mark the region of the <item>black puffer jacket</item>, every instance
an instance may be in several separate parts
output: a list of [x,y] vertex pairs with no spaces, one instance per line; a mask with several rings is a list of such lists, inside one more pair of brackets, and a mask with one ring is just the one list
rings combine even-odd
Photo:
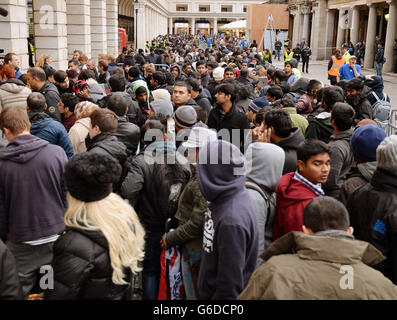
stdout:
[[347,103],[353,107],[355,111],[356,115],[355,113],[354,125],[357,125],[361,120],[366,119],[373,119],[373,111],[371,105],[366,97],[365,93],[361,93],[363,94],[358,95],[353,99],[351,100],[347,98]]
[[7,300],[24,299],[24,298],[20,284],[17,270],[15,260],[12,254],[4,243],[0,239],[0,300]]
[[[45,295],[45,300],[114,300],[131,299],[131,289],[130,285],[117,285],[112,282],[113,271],[110,262],[108,242],[102,233],[74,228],[72,229],[67,229],[54,244],[53,251],[54,255],[52,263],[52,267],[54,272],[54,288],[46,290]],[[130,273],[129,272],[124,280],[130,284]]]
[[285,161],[283,171],[283,175],[291,172],[295,172],[297,168],[297,150],[300,145],[304,140],[304,136],[299,128],[292,128],[290,135],[286,138],[280,141],[277,145],[283,149],[285,153]]
[[351,225],[355,230],[354,234],[357,239],[369,242],[382,252],[387,258],[379,268],[394,284],[397,284],[397,175],[388,172],[377,168],[370,182],[355,190],[352,195],[348,198],[347,208],[349,212]]
[[87,135],[86,142],[87,151],[93,153],[105,154],[106,155],[111,156],[120,162],[120,165],[123,166],[126,159],[127,159],[126,146],[115,137],[116,136],[105,134],[100,134],[96,136],[91,140]]
[[128,156],[135,155],[140,141],[140,130],[138,126],[132,123],[128,122],[127,116],[119,117],[117,131],[113,135],[117,137],[118,141],[122,142],[126,147]]

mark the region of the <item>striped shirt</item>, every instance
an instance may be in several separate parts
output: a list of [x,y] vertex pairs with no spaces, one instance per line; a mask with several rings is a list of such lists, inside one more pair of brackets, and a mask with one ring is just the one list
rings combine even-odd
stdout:
[[316,185],[312,183],[304,177],[297,172],[295,172],[294,179],[295,179],[303,183],[309,187],[319,196],[324,196],[325,194],[322,188],[322,187],[321,183],[320,183]]

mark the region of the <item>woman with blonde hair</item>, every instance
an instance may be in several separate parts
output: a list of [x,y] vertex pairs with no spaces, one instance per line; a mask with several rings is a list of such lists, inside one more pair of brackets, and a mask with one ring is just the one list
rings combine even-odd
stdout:
[[120,197],[112,192],[112,184],[120,179],[121,167],[116,160],[106,155],[87,153],[82,153],[73,157],[67,164],[65,168],[64,178],[68,192],[68,202],[69,206],[64,218],[66,229],[54,244],[54,257],[52,263],[54,279],[54,287],[45,292],[45,299],[56,300],[66,299],[71,300],[100,299],[111,300],[132,299],[131,279],[133,275],[140,271],[139,263],[144,257],[144,240],[145,232],[133,208]]

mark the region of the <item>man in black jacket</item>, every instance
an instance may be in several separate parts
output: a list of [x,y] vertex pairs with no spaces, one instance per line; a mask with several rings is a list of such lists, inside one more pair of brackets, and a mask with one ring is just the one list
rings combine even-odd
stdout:
[[235,85],[231,83],[225,83],[216,87],[216,104],[209,114],[207,126],[210,128],[216,129],[218,133],[218,137],[222,137],[222,139],[232,143],[242,150],[244,150],[245,138],[249,129],[249,123],[245,113],[240,111],[235,107],[236,91]]
[[27,73],[27,77],[28,87],[30,87],[33,92],[40,92],[45,96],[46,100],[47,108],[46,113],[56,120],[61,122],[61,114],[59,113],[58,106],[60,98],[58,90],[55,85],[48,81],[45,73],[43,69],[39,67],[35,67],[29,69]]
[[355,116],[354,125],[358,124],[361,120],[366,119],[373,119],[373,111],[371,105],[363,92],[364,87],[364,83],[361,79],[355,78],[350,80],[347,84],[347,91],[346,102],[354,108],[356,114]]
[[128,107],[128,111],[127,115],[129,122],[136,124],[140,123],[142,118],[142,112],[137,102],[133,100],[131,96],[125,91],[126,87],[126,81],[124,77],[119,74],[115,74],[109,78],[109,82],[111,93],[103,98],[97,102],[98,106],[102,108],[106,108],[109,100],[111,96],[116,95],[123,97],[126,102]]
[[370,182],[354,191],[352,195],[348,198],[347,208],[349,212],[351,224],[355,231],[355,236],[357,239],[370,242],[386,256],[387,260],[378,267],[394,284],[397,284],[397,225],[396,227],[397,214],[397,136],[393,135],[385,138],[378,147],[376,152],[377,168]]
[[376,71],[378,76],[382,76],[382,72],[383,64],[385,63],[384,56],[384,51],[382,42],[378,42],[377,47],[377,49],[374,60],[375,60],[375,65]]
[[108,101],[107,108],[115,113],[118,117],[118,124],[116,132],[113,135],[117,137],[119,141],[123,143],[126,147],[128,156],[136,154],[140,140],[140,130],[138,126],[134,124],[129,122],[127,117],[128,107],[125,100],[120,96],[115,95],[110,97]]
[[[89,134],[86,139],[87,152],[107,155],[112,157],[117,160],[123,168],[127,157],[127,147],[114,136],[118,126],[118,117],[114,112],[108,109],[97,109],[90,116],[91,122],[89,132]],[[119,183],[116,183],[113,188],[114,192],[118,192],[120,187]]]

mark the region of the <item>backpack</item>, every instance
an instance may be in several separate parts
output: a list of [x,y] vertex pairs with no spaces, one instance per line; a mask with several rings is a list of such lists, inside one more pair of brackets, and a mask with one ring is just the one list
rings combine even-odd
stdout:
[[370,93],[375,97],[376,101],[372,106],[374,119],[376,119],[380,121],[385,121],[389,120],[390,116],[391,104],[387,100],[387,96],[385,93],[383,99],[380,99],[374,91]]
[[267,225],[269,217],[270,217],[271,213],[271,202],[274,202],[274,197],[272,196],[270,196],[265,192],[255,183],[251,181],[246,181],[246,185],[245,183],[247,189],[251,189],[257,191],[264,199],[266,203],[267,209],[267,219],[265,223],[265,227]]

